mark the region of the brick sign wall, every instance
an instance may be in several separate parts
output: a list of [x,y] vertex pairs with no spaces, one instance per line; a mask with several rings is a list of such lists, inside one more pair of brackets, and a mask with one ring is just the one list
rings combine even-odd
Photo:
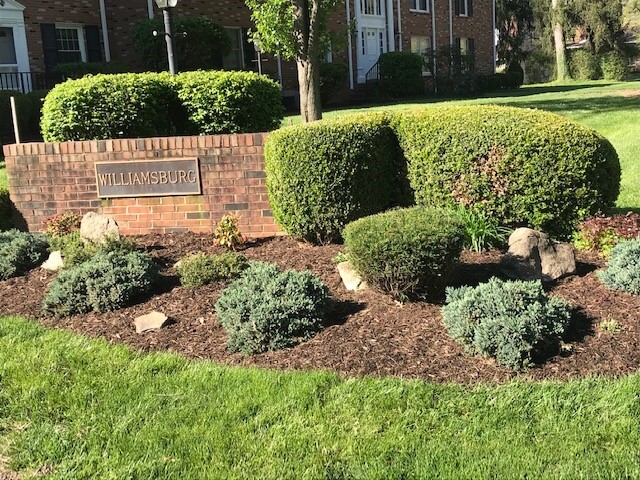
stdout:
[[[4,150],[11,198],[15,206],[14,219],[17,225],[32,231],[41,231],[43,221],[46,217],[69,210],[81,214],[92,210],[112,217],[118,222],[123,234],[162,233],[180,231],[211,232],[214,224],[224,213],[235,212],[239,215],[241,229],[244,234],[256,237],[272,235],[279,231],[272,218],[267,196],[264,169],[263,144],[266,134],[229,135],[52,143],[35,143],[5,146]],[[122,162],[142,160],[175,159],[196,157],[199,162],[202,194],[183,196],[156,196],[132,198],[98,198],[95,168],[95,162]]]

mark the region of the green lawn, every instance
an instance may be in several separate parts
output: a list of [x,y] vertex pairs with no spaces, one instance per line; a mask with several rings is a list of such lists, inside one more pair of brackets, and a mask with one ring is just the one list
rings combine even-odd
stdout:
[[0,188],[8,186],[7,185],[7,175],[4,160],[0,160]]
[[3,466],[29,473],[45,468],[53,472],[45,478],[102,479],[227,479],[231,478],[290,479],[523,478],[638,478],[640,474],[640,376],[633,376],[616,381],[596,379],[564,383],[513,383],[501,386],[468,388],[394,379],[341,379],[332,373],[282,373],[255,369],[222,367],[209,362],[188,361],[171,354],[144,355],[101,341],[89,340],[65,331],[49,330],[17,318],[0,319],[0,458],[10,459]]
[[[595,81],[591,82],[560,85],[553,84],[525,86],[516,91],[510,91],[498,96],[489,96],[477,99],[448,101],[434,99],[427,102],[414,102],[330,111],[325,113],[325,119],[364,111],[397,110],[412,108],[423,108],[431,105],[444,103],[475,104],[492,103],[547,110],[563,115],[594,128],[605,136],[613,143],[621,159],[622,171],[622,186],[618,204],[621,209],[634,209],[640,211],[640,122],[640,81],[618,82]],[[291,116],[284,119],[284,124],[300,122],[299,116]],[[635,91],[639,94],[634,98],[620,95],[620,91]]]

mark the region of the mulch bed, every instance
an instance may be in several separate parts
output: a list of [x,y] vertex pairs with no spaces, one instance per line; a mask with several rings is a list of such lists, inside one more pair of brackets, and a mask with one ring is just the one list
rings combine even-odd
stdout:
[[[37,269],[25,276],[0,282],[0,315],[16,314],[35,319],[46,326],[66,329],[92,337],[98,337],[145,351],[171,351],[189,358],[208,359],[231,365],[248,365],[279,369],[327,369],[348,376],[390,376],[425,379],[436,382],[495,383],[507,381],[515,376],[524,379],[566,379],[597,375],[620,376],[640,369],[640,299],[626,293],[609,291],[599,281],[595,272],[604,263],[594,255],[578,254],[579,274],[559,281],[549,286],[550,292],[571,302],[576,309],[572,328],[561,349],[538,366],[524,373],[515,374],[490,359],[468,356],[462,347],[450,339],[441,323],[440,306],[424,302],[400,304],[375,291],[347,292],[344,288],[332,259],[343,247],[336,245],[314,247],[299,243],[289,237],[275,237],[260,241],[243,252],[248,258],[278,263],[283,268],[308,269],[323,279],[336,301],[336,307],[326,329],[307,342],[290,349],[252,356],[230,353],[225,349],[226,333],[216,320],[214,305],[225,284],[215,284],[198,288],[180,287],[173,265],[186,254],[202,251],[214,253],[210,235],[177,234],[140,236],[135,239],[161,264],[162,279],[157,294],[131,307],[110,313],[78,315],[63,319],[48,318],[41,315],[42,299],[54,275]],[[481,254],[463,252],[455,283],[474,285],[501,273],[497,266],[502,252],[493,251]],[[136,334],[132,321],[137,316],[157,309],[173,319],[174,323],[159,331]],[[597,324],[604,319],[616,319],[622,330],[615,335],[598,333]]]

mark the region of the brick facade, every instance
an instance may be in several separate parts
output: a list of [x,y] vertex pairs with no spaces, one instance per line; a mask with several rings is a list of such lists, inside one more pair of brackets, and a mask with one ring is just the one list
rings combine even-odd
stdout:
[[[266,134],[228,135],[51,143],[33,143],[4,146],[10,195],[15,206],[14,219],[16,225],[34,231],[42,231],[42,221],[47,217],[68,210],[82,215],[91,210],[110,216],[116,220],[124,234],[164,233],[178,231],[211,232],[214,224],[226,213],[233,212],[238,213],[241,231],[246,235],[257,237],[273,235],[279,231],[272,217],[267,196],[264,168],[263,145]],[[198,157],[200,161],[202,195],[98,199],[94,165],[97,161],[124,161],[165,158],[189,158]]]
[[[451,43],[449,38],[472,38],[475,43],[476,67],[480,73],[491,73],[494,67],[493,0],[474,0],[473,14],[470,18],[456,16],[451,7],[456,0],[434,0],[435,12],[421,13],[411,12],[413,0],[386,0],[392,3],[393,19],[393,32],[387,31],[388,49],[411,51],[411,36],[433,37],[432,24],[435,17],[437,47]],[[42,37],[39,26],[44,23],[65,23],[100,26],[101,43],[104,55],[99,0],[22,0],[26,28],[30,67],[32,71],[43,72],[45,67]],[[133,69],[140,69],[142,65],[133,45],[133,27],[136,22],[149,18],[148,0],[105,0],[109,42],[112,59],[126,64]],[[222,2],[213,2],[209,0],[182,0],[175,11],[175,15],[190,16],[207,16],[225,27],[247,29],[252,27],[250,13],[243,0],[226,0]],[[346,48],[346,41],[334,48],[333,61],[348,64],[348,57],[350,53],[355,76],[357,76],[358,50],[359,45],[357,4],[354,0],[349,0],[350,19],[355,21],[356,31],[352,37],[352,48],[350,52]],[[285,89],[297,89],[297,77],[295,65],[292,61],[281,61],[282,84]],[[338,33],[345,32],[347,24],[345,5],[341,4],[330,16],[330,29]],[[278,63],[274,56],[262,55],[262,71],[274,78],[278,78]],[[246,68],[257,69],[255,62],[247,61]],[[161,14],[153,2],[154,15]],[[453,33],[449,31],[452,17]]]

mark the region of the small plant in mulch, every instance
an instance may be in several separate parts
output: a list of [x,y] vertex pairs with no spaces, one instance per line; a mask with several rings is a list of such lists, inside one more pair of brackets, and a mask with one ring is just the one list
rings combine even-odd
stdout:
[[89,260],[98,253],[104,253],[115,252],[121,254],[126,254],[132,252],[137,251],[138,247],[134,240],[126,237],[118,237],[108,236],[100,243],[84,242],[80,235],[80,231],[76,230],[69,233],[56,236],[49,237],[50,251],[60,251],[64,262],[63,268],[69,268],[80,264]]
[[46,238],[42,235],[32,234],[15,230],[11,230],[4,232],[0,232],[0,280],[4,280],[25,274],[40,263],[45,257],[48,246]]
[[598,272],[598,276],[605,286],[612,290],[619,290],[627,292],[633,295],[640,295],[640,238],[633,240],[629,240],[620,242],[612,249],[606,270]]
[[182,286],[197,287],[218,281],[234,279],[240,276],[244,270],[248,267],[248,263],[245,257],[234,252],[227,252],[217,255],[210,255],[200,252],[182,259],[177,269]]
[[276,350],[293,346],[310,338],[321,329],[331,306],[331,299],[328,288],[315,276],[308,271],[280,270],[276,265],[260,262],[252,262],[251,266],[235,281],[224,290],[215,306],[218,320],[228,333],[228,350],[249,354],[253,354]]
[[235,251],[241,248],[246,243],[247,239],[240,231],[238,224],[239,217],[234,213],[224,215],[215,225],[215,228],[213,234],[215,244],[223,247],[229,250]]
[[614,335],[618,334],[621,330],[621,327],[618,321],[612,318],[607,318],[603,320],[598,324],[598,330],[601,334]]
[[442,320],[450,336],[459,343],[465,346],[470,353],[495,358],[498,363],[514,370],[520,370],[532,364],[534,355],[553,347],[557,348],[570,320],[571,308],[567,302],[557,297],[549,297],[544,291],[541,282],[505,281],[493,278],[488,282],[475,287],[448,288],[447,293],[447,304],[442,309]]
[[45,234],[50,237],[57,237],[69,234],[80,229],[81,217],[70,211],[65,211],[65,212],[46,218],[43,222]]
[[640,237],[640,214],[630,212],[623,215],[605,216],[601,215],[590,218],[580,223],[577,230],[574,235],[573,240],[574,246],[580,250],[587,250],[596,252],[605,257],[609,257],[613,248],[622,240],[631,240]]

